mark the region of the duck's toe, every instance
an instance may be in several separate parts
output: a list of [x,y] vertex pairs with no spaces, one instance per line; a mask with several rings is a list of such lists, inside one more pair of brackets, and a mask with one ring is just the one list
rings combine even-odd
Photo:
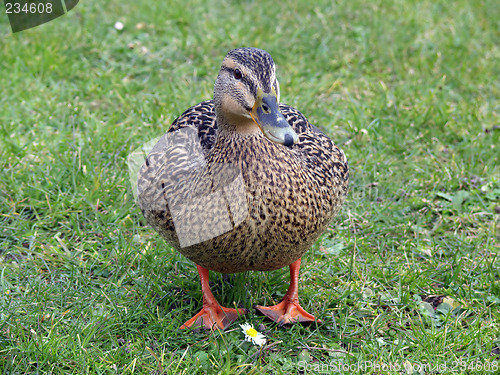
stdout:
[[257,305],[253,307],[272,320],[276,322],[280,325],[299,322],[303,323],[312,322],[322,322],[317,319],[311,314],[304,310],[299,304],[295,302],[291,302],[283,300],[276,305],[268,307]]
[[217,305],[215,306],[205,306],[193,317],[187,321],[180,327],[181,329],[196,328],[213,329],[218,328],[223,330],[233,322],[241,315],[245,314],[249,311],[245,309],[238,309],[228,308]]

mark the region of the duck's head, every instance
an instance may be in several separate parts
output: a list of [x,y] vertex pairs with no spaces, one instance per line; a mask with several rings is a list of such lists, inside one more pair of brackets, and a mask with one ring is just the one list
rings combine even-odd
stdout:
[[214,87],[214,103],[218,123],[221,128],[228,127],[235,131],[242,133],[248,133],[260,131],[273,142],[290,146],[298,141],[297,135],[279,110],[279,85],[275,72],[275,64],[270,54],[263,50],[255,48],[239,48],[230,51],[224,59]]

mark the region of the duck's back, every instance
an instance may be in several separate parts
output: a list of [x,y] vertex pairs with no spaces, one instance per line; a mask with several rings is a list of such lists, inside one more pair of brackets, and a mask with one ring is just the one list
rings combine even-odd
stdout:
[[[212,101],[205,101],[187,110],[172,125],[165,136],[168,146],[155,147],[140,170],[138,182],[139,203],[148,222],[175,248],[194,262],[208,269],[228,273],[250,270],[271,270],[287,266],[304,254],[326,228],[344,201],[348,186],[348,167],[344,153],[321,131],[309,123],[303,115],[292,107],[280,105],[281,112],[299,136],[299,142],[290,147],[273,143],[261,135],[244,137],[237,134],[217,136],[217,126]],[[195,147],[180,145],[184,140],[195,143]]]

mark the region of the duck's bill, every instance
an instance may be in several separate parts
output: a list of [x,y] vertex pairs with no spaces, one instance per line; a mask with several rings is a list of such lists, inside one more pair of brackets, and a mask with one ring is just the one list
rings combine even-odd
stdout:
[[290,146],[298,142],[298,136],[280,111],[277,100],[276,94],[273,89],[273,93],[264,93],[259,87],[256,101],[252,109],[251,114],[252,118],[260,128],[265,136],[273,142]]

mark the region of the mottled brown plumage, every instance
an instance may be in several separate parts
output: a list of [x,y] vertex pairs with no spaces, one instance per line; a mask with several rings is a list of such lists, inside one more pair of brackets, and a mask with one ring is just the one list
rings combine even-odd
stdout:
[[[268,53],[256,49],[239,49],[230,52],[224,61],[215,86],[214,99],[200,103],[190,108],[174,121],[165,137],[178,137],[162,141],[152,150],[140,171],[138,182],[138,201],[147,220],[173,247],[195,263],[207,269],[227,273],[255,270],[264,271],[278,269],[296,262],[311,246],[327,227],[345,199],[348,188],[348,167],[345,155],[332,140],[314,126],[297,110],[284,104],[279,104],[279,110],[298,137],[295,144],[287,146],[273,142],[245,114],[258,106],[256,101],[260,91],[270,93],[279,100],[279,86],[274,74],[274,63]],[[173,218],[189,222],[191,245],[182,248]],[[198,234],[206,231],[221,234],[209,239]],[[282,137],[284,143],[292,138],[287,134]],[[242,107],[235,107],[232,101],[237,102]],[[240,78],[240,72],[247,82]]]

